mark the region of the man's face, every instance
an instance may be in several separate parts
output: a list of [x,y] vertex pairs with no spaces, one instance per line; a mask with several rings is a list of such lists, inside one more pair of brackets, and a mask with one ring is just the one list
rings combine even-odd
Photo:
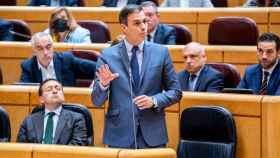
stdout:
[[159,18],[158,14],[157,14],[155,9],[151,6],[146,6],[148,7],[143,7],[143,10],[145,14],[148,21],[148,33],[151,33],[157,26],[159,22]]
[[125,24],[121,24],[122,29],[126,37],[126,38],[131,44],[136,45],[140,44],[145,38],[147,30],[147,22],[146,17],[143,11],[139,11],[141,12],[135,12],[129,15],[128,14],[127,21],[127,27]]
[[199,53],[199,51],[197,51],[189,49],[185,49],[183,53],[183,55],[185,66],[186,71],[188,71],[188,72],[193,74],[194,73],[198,72],[205,63],[206,61],[206,57],[204,53]]
[[257,57],[259,62],[262,66],[264,69],[268,69],[272,67],[276,62],[278,58],[279,53],[276,50],[276,44],[277,43],[268,41],[266,42],[259,42],[257,45]]
[[42,96],[40,96],[40,102],[43,106],[44,104],[46,108],[55,109],[64,102],[64,97],[62,85],[56,81],[52,80],[51,80],[47,82],[42,86]]
[[45,36],[35,42],[34,47],[32,48],[35,55],[36,55],[37,59],[41,65],[47,68],[53,58],[53,44],[47,36]]

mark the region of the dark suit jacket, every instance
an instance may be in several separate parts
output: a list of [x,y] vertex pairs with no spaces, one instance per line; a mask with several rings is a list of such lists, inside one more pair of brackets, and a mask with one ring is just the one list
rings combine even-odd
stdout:
[[[87,138],[86,127],[84,117],[79,113],[78,113],[62,108],[61,114],[60,114],[54,137],[54,144],[60,144],[65,145],[69,144],[74,145],[87,145]],[[17,142],[34,143],[42,143],[43,138],[44,118],[44,110],[37,112],[30,115],[26,118],[25,119],[21,125],[17,136]]]
[[[103,0],[102,6],[109,7],[116,7],[117,5],[118,0]],[[143,2],[148,1],[150,0],[128,0],[128,3],[126,4],[135,4],[139,5]]]
[[[238,88],[252,89],[254,94],[258,94],[261,86],[262,80],[262,68],[260,64],[256,64],[247,68],[245,71],[244,77],[243,77],[238,86]],[[268,84],[267,91],[267,95],[280,95],[280,61],[278,61],[278,62],[270,77]]]
[[157,43],[162,44],[166,44],[175,45],[176,43],[176,32],[175,28],[172,27],[165,24],[159,24],[155,33],[154,38],[154,42]]
[[[96,66],[95,62],[78,58],[73,56],[72,53],[67,52],[65,53],[54,53],[54,66],[57,80],[61,82],[63,86],[75,86],[76,84],[76,78],[91,78],[93,79],[95,75],[95,66]],[[34,83],[38,83],[42,82],[42,75],[41,71],[38,66],[37,59],[34,55],[33,57],[22,62],[21,67],[22,71],[20,79],[20,82]]]
[[[40,5],[50,6],[50,0],[29,0],[28,6],[42,6]],[[60,0],[60,6],[78,6],[78,0]]]
[[[106,61],[109,66],[111,71],[115,73],[119,73],[119,77],[112,81],[110,84],[109,108],[105,120],[105,125],[103,139],[104,144],[119,147],[127,147],[131,146],[134,140],[134,135],[133,128],[134,130],[133,114],[135,114],[135,124],[138,125],[142,132],[143,137],[146,143],[151,147],[166,144],[168,140],[167,133],[164,108],[178,102],[182,96],[179,83],[177,79],[173,64],[168,52],[167,48],[161,45],[145,41],[144,48],[144,53],[141,70],[138,92],[133,93],[131,89],[131,81],[129,73],[129,60],[126,48],[124,42],[122,42],[112,47],[104,49],[98,61],[98,66],[102,65]],[[158,106],[157,108],[151,108],[143,110],[139,110],[132,102],[133,97],[143,95],[151,96],[157,100]],[[100,86],[99,81],[95,80],[96,81],[93,87],[92,98],[94,105],[100,106],[108,99],[108,91],[103,90]]]
[[[207,92],[219,92],[223,90],[224,86],[224,79],[223,74],[213,68],[209,66],[205,65],[201,71],[196,83],[194,91]],[[190,73],[185,70],[182,71],[178,73],[178,77],[181,87],[181,88],[183,91],[187,91],[189,90],[188,85],[190,74]]]

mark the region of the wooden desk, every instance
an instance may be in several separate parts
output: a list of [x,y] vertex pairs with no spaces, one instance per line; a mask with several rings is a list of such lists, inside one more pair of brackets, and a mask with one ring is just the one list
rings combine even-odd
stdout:
[[32,158],[32,147],[34,147],[30,144],[24,144],[8,143],[0,143],[0,148],[1,158]]
[[[256,21],[258,27],[260,31],[260,33],[270,31],[276,31],[276,33],[280,34],[278,27],[278,20],[279,8],[187,8],[159,8],[160,19],[162,23],[173,24],[182,24],[190,28],[194,41],[198,41],[204,44],[207,44],[208,38],[208,27],[210,22],[215,18],[219,16],[238,16],[249,17]],[[33,33],[44,30],[48,27],[48,23],[49,17],[54,7],[6,7],[1,6],[0,9],[0,17],[8,19],[22,19],[28,23]],[[121,33],[120,26],[118,20],[118,16],[120,8],[91,7],[90,7],[69,7],[69,9],[73,14],[76,20],[99,20],[103,21],[108,24],[111,34],[112,39],[115,39],[116,36]]]

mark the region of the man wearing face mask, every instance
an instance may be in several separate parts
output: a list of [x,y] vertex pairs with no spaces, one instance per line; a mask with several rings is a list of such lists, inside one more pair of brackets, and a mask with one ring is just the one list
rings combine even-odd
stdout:
[[49,22],[49,27],[45,32],[50,34],[54,42],[77,43],[91,43],[90,35],[90,31],[82,27],[77,24],[74,18],[69,11],[65,8],[59,8],[54,10],[54,11],[51,15]]

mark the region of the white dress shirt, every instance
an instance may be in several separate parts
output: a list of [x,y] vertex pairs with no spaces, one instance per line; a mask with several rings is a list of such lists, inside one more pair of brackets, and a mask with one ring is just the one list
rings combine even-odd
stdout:
[[48,66],[47,69],[44,67],[38,62],[39,71],[40,69],[42,73],[42,81],[43,81],[50,78],[56,79],[56,76],[54,66],[53,59]]

